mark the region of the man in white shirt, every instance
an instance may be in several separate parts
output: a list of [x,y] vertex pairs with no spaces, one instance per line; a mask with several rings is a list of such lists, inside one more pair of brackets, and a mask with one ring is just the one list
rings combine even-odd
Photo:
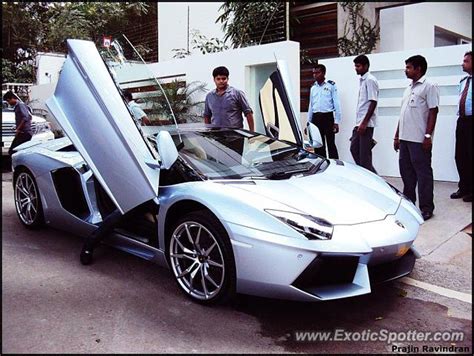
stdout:
[[138,103],[136,103],[133,99],[132,93],[126,90],[123,91],[124,96],[126,99],[129,107],[132,112],[133,116],[133,118],[137,121],[140,126],[145,125],[149,125],[152,123],[151,122],[144,111],[141,108]]
[[400,172],[404,185],[403,193],[414,203],[416,202],[416,186],[418,185],[419,206],[425,221],[433,217],[434,203],[434,192],[433,171],[431,166],[432,148],[432,136],[434,132],[438,112],[439,100],[439,91],[438,86],[426,80],[427,62],[423,56],[416,55],[407,59],[405,72],[407,77],[412,81],[405,91],[403,97],[400,117],[394,139],[394,151],[400,150],[399,163]]
[[379,88],[377,80],[369,71],[370,63],[368,57],[364,55],[359,55],[353,61],[355,65],[356,74],[361,75],[356,118],[356,125],[353,130],[350,149],[351,153],[356,164],[365,168],[375,173],[377,173],[372,164],[372,149],[374,145],[373,135],[376,124],[377,114],[376,110],[379,92]]

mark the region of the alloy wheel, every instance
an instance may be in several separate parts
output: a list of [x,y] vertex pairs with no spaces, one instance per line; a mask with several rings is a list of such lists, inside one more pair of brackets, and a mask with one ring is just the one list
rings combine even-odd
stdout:
[[14,194],[16,209],[19,217],[25,225],[35,225],[38,221],[41,207],[40,206],[40,200],[36,186],[32,176],[26,172],[20,173],[15,182],[15,187]]
[[204,301],[209,300],[216,296],[224,286],[226,270],[224,255],[218,240],[207,228],[198,222],[190,221],[185,221],[176,227],[171,237],[170,244],[170,261],[173,272],[179,284],[187,294],[194,298]]

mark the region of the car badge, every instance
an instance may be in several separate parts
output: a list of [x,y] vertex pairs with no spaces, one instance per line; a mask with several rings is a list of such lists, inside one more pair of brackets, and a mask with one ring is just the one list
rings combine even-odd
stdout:
[[395,220],[395,222],[399,227],[404,228],[406,227],[398,220]]

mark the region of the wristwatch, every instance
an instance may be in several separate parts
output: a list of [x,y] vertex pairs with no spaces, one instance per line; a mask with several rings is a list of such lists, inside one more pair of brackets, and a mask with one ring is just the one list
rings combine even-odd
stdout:
[[427,139],[431,139],[432,137],[432,135],[430,134],[426,134],[423,136]]

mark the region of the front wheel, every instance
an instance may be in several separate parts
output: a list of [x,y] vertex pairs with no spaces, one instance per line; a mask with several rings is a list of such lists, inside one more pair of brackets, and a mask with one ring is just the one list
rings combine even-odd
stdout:
[[197,211],[186,215],[175,224],[169,240],[168,256],[173,274],[179,286],[184,293],[193,300],[203,304],[211,304],[226,301],[233,297],[235,290],[235,264],[230,240],[224,228],[214,215],[206,211]]
[[42,205],[38,188],[35,180],[31,172],[27,170],[22,170],[16,177],[14,183],[14,195],[16,211],[21,223],[27,227],[32,229],[40,227],[44,224],[44,219]]

